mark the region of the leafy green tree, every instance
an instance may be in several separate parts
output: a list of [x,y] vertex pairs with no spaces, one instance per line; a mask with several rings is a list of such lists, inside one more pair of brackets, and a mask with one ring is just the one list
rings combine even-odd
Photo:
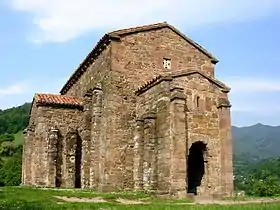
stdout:
[[15,140],[15,138],[13,134],[4,134],[0,135],[0,143],[3,142],[11,142]]
[[8,157],[14,154],[15,152],[15,147],[13,142],[3,142],[0,147],[0,157]]
[[236,176],[235,183],[236,190],[241,190],[245,191],[247,195],[266,197],[267,196],[276,196],[280,195],[280,158],[275,159],[271,159],[265,160],[252,164],[247,164],[247,167],[239,166],[237,167],[238,169],[235,168],[235,172]]
[[22,145],[18,145],[19,141],[15,142],[15,134],[24,129],[28,124],[29,113],[31,105],[29,102],[24,105],[5,110],[0,110],[0,186],[7,186],[7,185],[11,186],[20,185],[21,179]]
[[30,103],[26,103],[21,106],[8,109],[4,110],[0,110],[0,134],[12,134],[16,133],[21,130],[22,130],[28,125],[29,113],[31,106],[31,104]]
[[254,181],[252,183],[251,187],[248,187],[248,189],[247,193],[250,195],[260,196],[262,197],[275,196],[280,195],[280,190],[279,186],[280,186],[279,178],[276,176],[271,175],[269,176],[263,180],[264,179],[257,179]]
[[2,182],[2,185],[7,186],[16,186],[20,185],[21,181],[21,172],[22,156],[21,152],[17,152],[12,156],[8,157],[3,163],[2,167],[0,169],[0,185]]

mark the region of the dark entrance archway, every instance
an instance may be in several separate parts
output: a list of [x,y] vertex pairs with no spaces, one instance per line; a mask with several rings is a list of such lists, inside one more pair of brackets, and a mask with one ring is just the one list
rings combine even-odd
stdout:
[[188,187],[187,192],[189,193],[193,193],[197,196],[197,187],[201,185],[201,181],[205,172],[204,163],[204,153],[206,150],[206,144],[201,141],[200,141],[193,143],[190,148],[187,163],[187,173]]

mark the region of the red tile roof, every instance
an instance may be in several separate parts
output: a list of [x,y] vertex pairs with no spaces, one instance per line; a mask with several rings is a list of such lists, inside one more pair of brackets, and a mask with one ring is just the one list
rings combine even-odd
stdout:
[[77,107],[81,107],[83,106],[83,102],[82,99],[75,97],[64,95],[46,94],[41,94],[37,93],[36,95],[35,93],[35,102],[40,105],[63,105]]

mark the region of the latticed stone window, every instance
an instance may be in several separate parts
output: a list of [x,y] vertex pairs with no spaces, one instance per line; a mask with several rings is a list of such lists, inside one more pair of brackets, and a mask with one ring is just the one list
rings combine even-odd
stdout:
[[164,69],[166,69],[170,70],[171,68],[171,59],[165,58],[163,60],[163,65]]

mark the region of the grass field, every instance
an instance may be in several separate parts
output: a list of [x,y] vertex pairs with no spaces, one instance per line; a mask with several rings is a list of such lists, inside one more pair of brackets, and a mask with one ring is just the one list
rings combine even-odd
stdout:
[[[44,189],[40,189],[16,187],[8,187],[6,188],[0,188],[0,209],[10,210],[17,209],[27,210],[32,209],[38,210],[45,209],[43,210],[56,209],[73,209],[86,210],[90,209],[111,210],[119,209],[122,210],[126,209],[145,210],[169,210],[174,209],[179,210],[183,209],[202,210],[237,210],[241,209],[248,210],[280,210],[280,204],[275,203],[273,204],[235,205],[193,205],[190,200],[184,199],[177,200],[175,199],[160,199],[150,195],[142,193],[127,192],[111,193],[99,193],[88,190],[66,190]],[[83,201],[84,202],[67,202],[61,199],[62,196],[69,199],[74,197]],[[104,201],[102,203],[87,202],[89,198],[98,198]],[[138,204],[129,204],[129,201],[138,201]]]

